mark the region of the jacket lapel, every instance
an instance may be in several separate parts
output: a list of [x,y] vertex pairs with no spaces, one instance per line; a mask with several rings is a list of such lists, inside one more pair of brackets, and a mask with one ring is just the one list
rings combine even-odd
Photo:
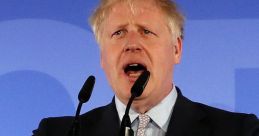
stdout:
[[184,97],[181,93],[179,88],[177,88],[178,96],[173,111],[168,128],[166,136],[209,136],[210,132],[210,124],[207,117],[206,113],[201,110],[198,106],[198,105]]
[[103,112],[103,120],[102,122],[104,131],[102,132],[105,132],[104,135],[111,136],[117,136],[119,135],[120,125],[119,117],[116,109],[114,97],[112,103],[108,105],[107,109]]
[[119,136],[119,132],[120,124],[119,117],[116,108],[114,98],[113,101],[109,104],[101,109],[97,112],[91,112],[95,115],[90,115],[90,117],[83,119],[82,118],[82,122],[81,126],[82,126],[81,132],[82,136],[89,136],[87,135],[94,136]]

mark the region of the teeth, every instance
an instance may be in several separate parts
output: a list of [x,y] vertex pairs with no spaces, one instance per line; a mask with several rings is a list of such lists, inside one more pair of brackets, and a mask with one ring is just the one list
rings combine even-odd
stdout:
[[130,73],[128,72],[130,72],[137,73],[135,72],[146,70],[145,66],[141,65],[143,64],[134,63],[130,63],[132,64],[128,64],[124,69],[124,72],[128,74]]
[[137,77],[141,75],[141,72],[136,72],[138,73],[129,73],[129,76],[132,77]]
[[131,64],[128,66],[138,66],[138,64]]

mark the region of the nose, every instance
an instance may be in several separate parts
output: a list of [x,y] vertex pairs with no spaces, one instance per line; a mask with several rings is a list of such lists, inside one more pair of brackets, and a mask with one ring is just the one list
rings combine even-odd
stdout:
[[128,34],[126,42],[124,47],[124,51],[127,52],[134,52],[141,51],[142,49],[142,47],[139,36],[135,33],[133,32]]

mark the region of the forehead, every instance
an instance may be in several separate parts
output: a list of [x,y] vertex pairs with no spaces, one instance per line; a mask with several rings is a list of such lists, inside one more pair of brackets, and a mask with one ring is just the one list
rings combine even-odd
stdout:
[[154,9],[157,9],[157,7],[154,1],[152,0],[129,0],[125,1],[115,2],[111,8],[111,13],[116,13],[121,12],[119,13],[123,12],[132,13],[134,15],[141,13],[143,13],[145,11],[150,11]]
[[130,0],[128,1],[119,2],[114,4],[113,4],[108,15],[106,19],[108,21],[106,22],[118,23],[123,20],[125,21],[129,21],[146,20],[149,23],[153,23],[148,21],[152,20],[157,21],[162,21],[166,20],[164,18],[165,14],[163,14],[162,10],[156,6],[156,3],[152,0]]

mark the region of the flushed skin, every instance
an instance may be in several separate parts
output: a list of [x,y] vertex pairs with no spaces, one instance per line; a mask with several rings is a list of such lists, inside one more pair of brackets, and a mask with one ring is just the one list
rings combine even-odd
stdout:
[[144,113],[157,104],[171,91],[173,78],[174,65],[179,63],[180,61],[182,50],[182,41],[180,37],[173,39],[173,36],[168,27],[166,17],[158,7],[154,5],[155,3],[149,0],[144,0],[142,1],[134,1],[134,5],[133,10],[127,3],[123,2],[115,4],[106,20],[104,21],[100,44],[101,56],[101,65],[105,72],[108,80],[116,96],[125,104],[126,104],[130,96],[130,89],[137,77],[140,73],[136,74],[137,76],[125,74],[124,69],[125,65],[132,63],[140,63],[146,66],[151,73],[149,81],[144,92],[133,104],[133,108],[140,113]]

